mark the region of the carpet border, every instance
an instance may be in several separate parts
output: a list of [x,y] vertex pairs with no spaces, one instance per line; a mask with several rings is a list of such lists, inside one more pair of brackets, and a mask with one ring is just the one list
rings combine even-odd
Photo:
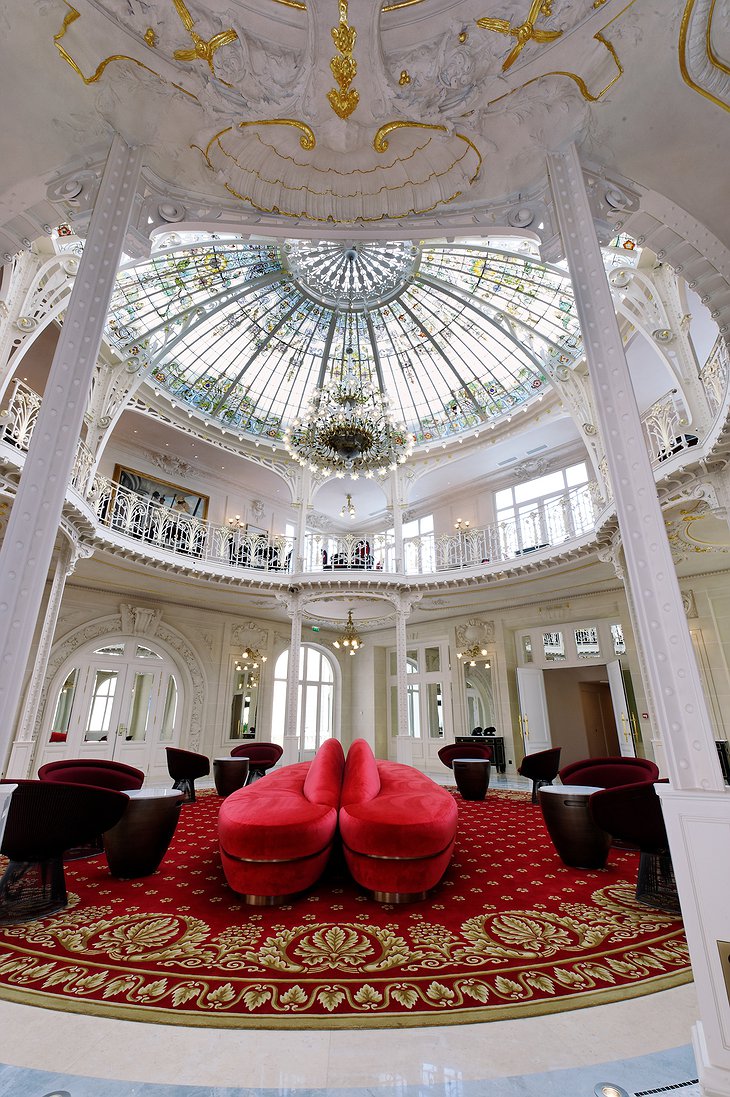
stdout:
[[280,1017],[246,1015],[204,1014],[166,1010],[140,1005],[111,1004],[73,999],[62,999],[44,992],[24,991],[4,986],[0,987],[0,1000],[66,1013],[83,1014],[107,1019],[199,1028],[242,1030],[277,1030],[286,1029],[319,1030],[393,1029],[485,1023],[560,1013],[646,996],[693,982],[692,969],[688,968],[682,971],[651,978],[642,983],[580,994],[574,997],[505,1006],[483,1006],[459,1011],[439,1011],[386,1017],[366,1014],[348,1017],[305,1017],[293,1014]]

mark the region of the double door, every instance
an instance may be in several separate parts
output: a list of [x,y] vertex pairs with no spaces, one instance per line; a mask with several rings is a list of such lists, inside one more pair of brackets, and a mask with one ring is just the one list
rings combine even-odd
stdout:
[[[548,749],[553,745],[551,734],[543,668],[517,667],[517,681],[519,697],[519,721],[524,753],[529,754]],[[633,709],[629,702],[620,660],[613,660],[605,664],[610,689],[620,753],[623,756],[636,756]]]
[[51,698],[52,711],[44,735],[44,748],[38,764],[60,757],[101,758],[125,762],[147,772],[151,764],[164,765],[163,752],[165,745],[172,745],[178,738],[179,690],[174,668],[163,654],[132,639],[96,649],[88,659],[64,670]]

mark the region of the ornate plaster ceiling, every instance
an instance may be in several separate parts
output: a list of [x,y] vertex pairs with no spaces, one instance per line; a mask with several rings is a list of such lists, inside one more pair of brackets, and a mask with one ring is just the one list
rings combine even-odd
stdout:
[[251,4],[195,0],[131,0],[124,8],[111,0],[78,0],[66,13],[54,36],[58,57],[86,85],[100,112],[131,141],[147,143],[161,177],[170,179],[171,159],[186,179],[209,194],[238,199],[244,208],[318,224],[352,224],[413,217],[463,203],[476,204],[530,184],[541,171],[545,150],[584,131],[589,105],[602,99],[621,76],[622,65],[608,32],[627,6],[625,0],[499,3],[495,14],[476,0],[390,4],[341,0]]

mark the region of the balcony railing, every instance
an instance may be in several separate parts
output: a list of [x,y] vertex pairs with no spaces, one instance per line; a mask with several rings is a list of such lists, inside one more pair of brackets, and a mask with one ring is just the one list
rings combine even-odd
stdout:
[[[216,568],[279,573],[373,572],[421,575],[513,562],[538,551],[564,545],[591,532],[605,505],[594,482],[559,494],[490,526],[453,533],[437,533],[403,538],[402,559],[397,557],[394,530],[336,534],[308,531],[300,548],[292,537],[251,533],[226,525],[220,526],[162,505],[100,475],[93,475],[94,459],[90,450],[80,441],[70,486],[93,509],[99,526],[146,549],[151,554],[171,554],[183,562],[191,559]],[[647,439],[655,467],[671,454],[697,444],[696,438],[681,431],[686,422],[685,412],[672,391],[643,416]],[[42,399],[24,383],[16,380],[9,390],[0,417],[0,438],[21,452],[27,451]],[[729,374],[727,349],[720,339],[702,375],[706,390],[722,394],[720,408]]]
[[720,410],[726,398],[728,382],[730,371],[730,353],[724,337],[719,336],[705,365],[700,372],[699,376],[704,388],[710,408],[714,415]]

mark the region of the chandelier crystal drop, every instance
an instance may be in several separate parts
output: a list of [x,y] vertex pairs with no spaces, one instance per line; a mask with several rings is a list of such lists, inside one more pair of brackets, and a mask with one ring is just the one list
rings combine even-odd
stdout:
[[289,454],[303,466],[325,475],[350,476],[354,481],[361,474],[371,476],[376,472],[383,476],[406,460],[412,452],[415,438],[402,423],[395,421],[388,399],[372,382],[362,380],[349,365],[346,371],[312,394],[306,414],[286,428],[284,443]]
[[349,610],[347,621],[342,632],[338,638],[333,642],[333,646],[337,649],[343,649],[353,655],[362,646],[363,642],[355,627],[352,617],[352,610]]

